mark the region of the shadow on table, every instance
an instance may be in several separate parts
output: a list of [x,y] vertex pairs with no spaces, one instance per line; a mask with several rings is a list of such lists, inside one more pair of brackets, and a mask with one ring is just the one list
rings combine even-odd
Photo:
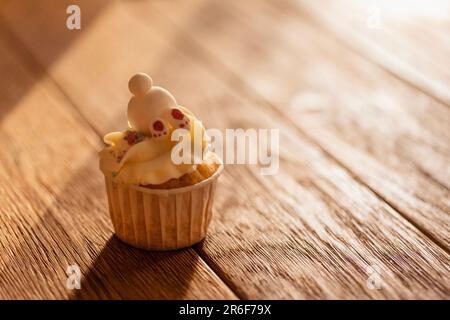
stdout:
[[190,249],[166,252],[154,252],[133,248],[119,240],[114,234],[107,242],[87,272],[82,276],[81,289],[76,291],[69,299],[183,299],[189,287],[192,276],[196,269],[199,257]]
[[[0,85],[5,88],[0,104],[0,121],[7,115],[41,78],[47,76],[47,70],[53,66],[81,36],[87,33],[89,28],[94,24],[97,19],[113,2],[106,0],[82,0],[78,1],[64,0],[59,1],[49,0],[42,0],[36,1],[32,0],[16,1],[0,1],[0,45],[5,47],[5,51],[0,51],[0,66],[2,70],[2,79],[6,79]],[[66,20],[74,11],[67,12],[69,6],[74,4],[79,5],[81,12],[81,29],[69,30],[66,25]],[[15,55],[14,61],[26,66],[27,72],[23,71],[17,64],[6,59],[7,55]],[[30,70],[33,76],[29,76]]]
[[[35,209],[23,209],[16,221],[11,221],[10,228],[22,230],[19,237],[10,239],[7,252],[0,262],[0,267],[6,271],[12,281],[1,284],[16,290],[8,294],[8,298],[34,299],[38,298],[77,299],[182,299],[203,294],[199,285],[209,281],[200,272],[205,270],[204,263],[192,248],[162,252],[148,251],[134,248],[122,242],[113,234],[107,211],[107,203],[103,179],[97,168],[97,156],[88,159],[68,181],[62,190],[55,186],[48,186],[48,194],[54,196],[54,201],[50,204],[45,203],[28,187],[28,199]],[[67,268],[72,265],[78,265],[81,270],[81,287],[78,291],[67,288]],[[42,276],[38,278],[33,276],[29,268]],[[25,281],[13,281],[24,277]],[[21,227],[22,222],[27,226]]]

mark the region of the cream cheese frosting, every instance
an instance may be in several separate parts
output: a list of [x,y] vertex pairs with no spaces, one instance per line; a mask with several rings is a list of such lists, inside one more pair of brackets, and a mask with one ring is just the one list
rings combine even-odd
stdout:
[[[171,179],[178,178],[197,169],[195,163],[182,164],[175,164],[172,160],[172,149],[179,141],[171,141],[171,133],[176,129],[181,128],[189,130],[185,138],[190,139],[193,151],[195,143],[199,143],[203,152],[208,146],[208,139],[203,126],[189,110],[176,104],[175,100],[168,91],[159,87],[154,87],[151,78],[144,74],[138,74],[131,79],[129,83],[130,91],[135,95],[131,98],[128,108],[128,123],[130,128],[124,131],[108,133],[104,138],[104,142],[108,145],[99,153],[100,161],[100,169],[105,175],[109,175],[118,181],[128,184],[145,185],[163,183]],[[193,139],[196,131],[202,133],[201,139]]]

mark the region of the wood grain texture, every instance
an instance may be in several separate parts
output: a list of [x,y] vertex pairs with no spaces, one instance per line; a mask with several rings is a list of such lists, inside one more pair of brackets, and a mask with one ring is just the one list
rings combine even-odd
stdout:
[[[207,6],[212,15],[204,15],[200,9],[187,17],[194,15],[197,19],[185,20],[182,10],[174,11],[164,2],[156,2],[159,6],[136,9],[141,16],[147,16],[158,8],[164,18],[157,19],[158,13],[153,20],[166,28],[171,28],[164,17],[170,19],[189,40],[180,43],[181,51],[187,51],[193,40],[200,49],[219,59],[219,63],[209,63],[216,73],[226,74],[230,83],[238,83],[246,88],[242,93],[270,106],[299,128],[305,136],[312,140],[350,171],[360,180],[448,249],[450,242],[450,207],[448,201],[450,197],[450,147],[448,143],[450,139],[450,110],[398,80],[327,38],[306,23],[302,23],[304,17],[294,10],[281,10],[267,6],[258,1],[260,14],[254,14],[254,5],[228,2],[227,6],[211,3]],[[254,26],[267,26],[263,29]],[[296,68],[291,67],[294,60]]]
[[[288,0],[292,5],[289,10],[298,11],[309,14],[312,19],[332,36],[339,40],[351,49],[369,59],[401,79],[445,104],[450,107],[450,89],[450,39],[448,35],[450,28],[450,4],[447,0],[417,1],[397,1],[393,3],[389,1],[354,0],[324,1],[318,1]],[[275,5],[279,6],[280,2],[272,1]]]
[[[97,151],[101,144],[98,138],[49,78],[43,73],[39,78],[20,61],[17,47],[11,44],[0,26],[0,70],[2,77],[0,88],[0,108],[2,115],[0,122],[1,147],[0,188],[0,298],[15,299],[108,298],[113,299],[148,298],[194,299],[199,298],[231,299],[235,296],[192,249],[169,253],[153,253],[127,247],[114,237],[108,213],[103,179],[98,170]],[[66,267],[77,263],[82,271],[82,290],[72,291],[66,288]]]
[[[39,49],[41,43],[49,42],[52,33],[44,32],[58,27],[58,20],[52,19],[59,11],[48,11],[46,21],[41,25],[42,33],[36,34],[31,30],[35,25],[34,14],[23,2],[12,4],[2,13],[9,26],[96,132],[102,133],[125,126],[124,107],[129,97],[126,87],[128,77],[138,71],[148,72],[161,85],[173,92],[179,101],[199,115],[207,127],[223,128],[281,128],[280,173],[273,176],[261,176],[257,166],[228,166],[220,181],[216,196],[216,211],[209,237],[194,249],[240,298],[450,298],[449,256],[446,252],[368,188],[319,147],[281,112],[256,95],[250,95],[253,82],[247,83],[224,67],[223,55],[197,45],[161,13],[164,7],[155,8],[152,3],[126,1],[110,4],[86,24],[90,27],[75,40],[53,55],[59,59],[51,59],[46,52]],[[192,1],[187,4],[176,3],[178,15],[175,20],[190,32],[195,31],[195,37],[210,33],[209,38],[216,38],[217,46],[234,54],[233,63],[239,63],[238,56],[246,57],[247,63],[238,64],[241,70],[256,77],[251,71],[259,60],[262,73],[270,71],[270,59],[276,60],[280,52],[272,51],[265,56],[245,54],[259,52],[271,47],[268,42],[252,42],[248,32],[261,24],[249,28],[247,20],[229,15],[218,4],[207,1]],[[126,282],[139,283],[142,274],[152,273],[150,261],[139,269],[140,273],[129,272],[126,262],[130,260],[122,250],[117,249],[114,244],[93,264],[97,272],[88,277],[96,286],[89,290],[89,296],[100,290],[106,298],[108,290],[122,295],[127,292]],[[91,169],[78,189],[92,202],[101,189],[99,173]],[[240,30],[246,37],[234,41],[247,41],[252,47],[238,47],[224,35],[224,29],[217,28],[217,24],[228,30]],[[371,268],[380,271],[382,289],[373,291],[368,284]],[[174,257],[187,267],[197,258],[192,250]],[[272,78],[273,82],[265,82],[263,77],[260,84],[268,90],[281,87],[287,80]],[[120,282],[110,280],[110,260],[122,262],[116,270]],[[210,295],[215,285],[204,285],[202,293]],[[185,295],[198,292],[196,286],[183,289]],[[299,59],[297,54],[289,57],[286,68]],[[160,267],[173,271],[170,262],[161,262]],[[327,51],[323,44],[322,40],[310,44]],[[99,183],[87,192],[84,183]],[[74,195],[78,205],[83,204],[85,199]],[[106,210],[105,203],[95,202],[100,210]],[[180,283],[167,281],[177,291]],[[90,1],[82,4],[85,11],[90,9]],[[17,23],[17,16],[23,17],[23,23]],[[152,283],[156,287],[158,274]],[[288,57],[281,55],[280,63]],[[200,277],[204,274],[199,271],[195,275]],[[100,224],[95,227],[104,231]],[[103,286],[112,282],[114,286]]]

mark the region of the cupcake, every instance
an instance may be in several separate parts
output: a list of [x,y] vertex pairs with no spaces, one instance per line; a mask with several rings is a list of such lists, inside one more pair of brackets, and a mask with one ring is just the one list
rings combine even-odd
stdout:
[[[190,246],[202,240],[206,235],[211,219],[213,201],[217,180],[223,169],[221,159],[213,152],[209,150],[209,139],[201,122],[186,108],[178,104],[172,94],[163,88],[154,85],[152,80],[148,75],[140,73],[132,77],[129,82],[129,88],[132,94],[127,110],[128,124],[127,130],[107,134],[103,139],[107,146],[99,153],[100,161],[100,170],[104,173],[110,214],[116,235],[123,241],[135,247],[152,250],[172,250]],[[182,157],[191,161],[181,161],[175,158],[179,153],[181,140],[190,147],[183,149]]]

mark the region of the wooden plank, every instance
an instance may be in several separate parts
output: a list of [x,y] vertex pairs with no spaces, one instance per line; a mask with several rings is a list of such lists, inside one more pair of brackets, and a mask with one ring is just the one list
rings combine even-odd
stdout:
[[[253,5],[240,3],[231,7],[213,4],[175,11],[166,2],[157,2],[157,6],[143,6],[136,10],[141,16],[148,15],[158,9],[152,20],[154,25],[184,34],[177,44],[181,51],[191,51],[195,43],[197,50],[210,58],[203,58],[217,74],[225,74],[225,78],[244,87],[243,94],[261,103],[270,105],[276,113],[281,114],[300,129],[302,133],[317,144],[391,205],[443,246],[448,248],[450,241],[449,189],[450,173],[450,130],[448,126],[450,113],[448,109],[342,47],[302,21],[304,17],[297,12],[290,14],[261,4],[257,13]],[[167,19],[179,26],[174,28]]]
[[[5,34],[4,28],[0,26],[0,71],[2,75],[0,86],[0,146],[1,150],[0,185],[0,298],[4,299],[127,298],[167,298],[171,299],[224,298],[236,298],[230,290],[192,249],[169,253],[152,253],[130,248],[114,237],[108,213],[103,179],[98,169],[97,151],[101,146],[100,139],[88,126],[44,72],[38,74],[29,70],[19,57],[24,56]],[[81,290],[70,291],[66,286],[66,267],[76,263],[82,271]]]
[[[419,89],[450,107],[450,68],[446,67],[450,64],[450,39],[447,34],[450,29],[450,3],[446,0],[402,2],[362,0],[318,1],[289,0],[286,9],[291,12],[307,13],[311,19],[328,33],[356,52],[366,57],[408,83]],[[274,5],[280,6],[279,2],[273,1]]]
[[[175,29],[166,29],[159,25],[156,12],[142,19],[135,12],[148,8],[145,3],[128,2],[112,4],[102,15],[102,19],[69,48],[56,64],[49,63],[39,50],[39,38],[31,37],[28,29],[33,27],[33,17],[25,15],[27,23],[16,24],[14,17],[23,14],[16,5],[7,12],[9,22],[14,31],[45,66],[70,98],[99,131],[112,129],[113,122],[103,121],[99,123],[93,119],[109,119],[122,114],[129,95],[126,91],[126,79],[136,71],[145,71],[152,75],[157,82],[171,90],[181,102],[201,116],[207,126],[216,128],[251,127],[281,128],[281,166],[279,175],[262,177],[256,167],[228,166],[219,186],[216,201],[217,213],[206,241],[195,249],[241,298],[449,298],[449,285],[447,280],[449,272],[448,254],[410,224],[369,190],[359,183],[321,151],[298,134],[298,130],[272,109],[248,98],[237,84],[229,85],[225,74],[212,69],[211,56],[202,54],[195,45],[189,46],[185,34]],[[200,10],[199,14],[216,14],[212,19],[224,19],[224,15],[201,9],[210,5],[205,2],[191,2],[177,10]],[[382,290],[373,290],[367,285],[372,267],[381,271]],[[95,94],[78,94],[92,92],[92,79],[95,75]],[[45,29],[55,27],[49,18]],[[196,15],[190,18],[192,24],[200,17]]]

